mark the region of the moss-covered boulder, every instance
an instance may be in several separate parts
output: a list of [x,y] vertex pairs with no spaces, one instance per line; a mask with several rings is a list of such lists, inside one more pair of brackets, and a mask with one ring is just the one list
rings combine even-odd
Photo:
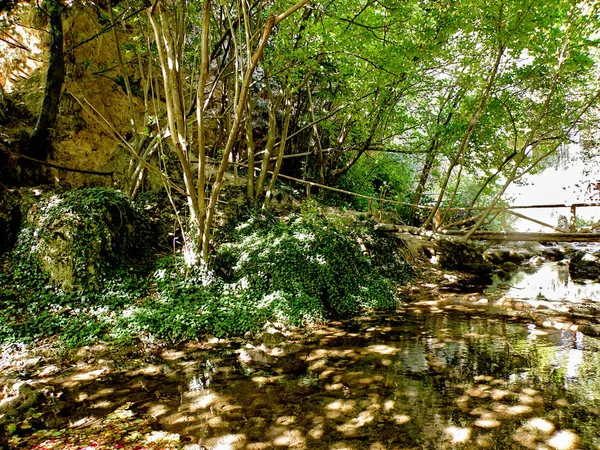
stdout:
[[16,190],[7,188],[0,184],[0,254],[9,251],[13,248],[18,233],[21,216],[20,207],[21,198]]
[[136,264],[138,259],[148,247],[148,222],[141,211],[133,205],[125,195],[117,191],[103,188],[88,188],[47,196],[30,208],[27,214],[25,227],[20,232],[14,254],[15,263],[21,266],[22,272],[38,270],[48,276],[52,285],[67,291],[93,289],[97,288],[105,277],[118,270],[126,270]]

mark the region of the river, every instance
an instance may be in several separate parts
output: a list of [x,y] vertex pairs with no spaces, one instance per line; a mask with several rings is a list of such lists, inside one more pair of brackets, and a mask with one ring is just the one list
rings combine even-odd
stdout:
[[600,448],[600,340],[576,331],[544,329],[509,318],[496,318],[439,311],[434,313],[376,315],[317,327],[307,334],[272,333],[286,339],[268,346],[241,342],[214,342],[211,348],[185,348],[167,351],[152,364],[133,370],[122,370],[88,384],[72,385],[72,398],[85,391],[77,411],[81,414],[113,410],[128,401],[139,411],[154,418],[167,431],[180,434],[189,449],[362,449],[585,449]]

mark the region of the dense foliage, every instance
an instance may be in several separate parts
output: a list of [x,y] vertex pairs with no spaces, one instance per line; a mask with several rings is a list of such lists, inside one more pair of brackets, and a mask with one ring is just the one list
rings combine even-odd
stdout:
[[[0,341],[22,341],[57,336],[67,345],[89,344],[98,340],[118,342],[178,342],[197,339],[205,335],[238,336],[250,331],[259,331],[268,321],[296,325],[318,322],[332,317],[343,318],[374,309],[393,309],[397,301],[393,289],[393,281],[405,281],[410,274],[410,267],[401,260],[396,262],[396,271],[386,273],[394,279],[384,277],[377,262],[361,251],[357,238],[368,244],[371,249],[377,239],[367,227],[353,231],[346,225],[326,220],[318,215],[313,206],[285,223],[265,214],[255,214],[236,226],[219,249],[215,263],[211,268],[202,262],[190,266],[179,254],[160,257],[153,267],[131,257],[135,255],[131,246],[108,254],[96,255],[106,269],[98,284],[84,282],[80,291],[72,291],[52,284],[52,277],[41,269],[35,258],[36,246],[32,230],[24,228],[9,269],[0,274]],[[122,194],[104,190],[85,190],[64,194],[60,203],[54,196],[39,203],[44,213],[36,222],[46,223],[60,212],[61,221],[73,219],[74,211],[87,212],[87,218],[73,224],[69,230],[79,230],[83,237],[74,241],[75,255],[83,261],[90,257],[89,246],[99,238],[97,225],[106,220],[106,211],[118,204]],[[110,230],[100,229],[105,240],[115,229],[121,230],[120,223]],[[103,242],[107,250],[111,249],[110,242]],[[85,228],[86,220],[95,227]],[[83,262],[83,273],[90,275]]]
[[[67,36],[69,63],[78,68],[70,81],[95,80],[115,84],[115,91],[127,94],[128,114],[127,129],[112,130],[128,153],[119,186],[133,198],[142,190],[146,180],[186,196],[183,229],[190,252],[201,252],[206,262],[211,258],[213,228],[218,222],[220,196],[231,161],[254,167],[244,180],[248,203],[270,205],[277,173],[350,190],[373,197],[374,208],[381,197],[421,205],[421,213],[405,206],[391,206],[400,221],[429,226],[436,214],[425,207],[485,206],[498,203],[509,184],[540,168],[566,143],[579,134],[593,138],[596,131],[598,27],[599,7],[593,2],[519,0],[490,4],[481,0],[380,2],[296,0],[181,3],[159,0],[150,8],[139,2],[64,4],[63,17],[98,15],[100,25],[111,23],[114,61],[98,61],[87,49],[99,44],[95,36]],[[19,10],[0,17],[0,32],[17,33]],[[77,123],[103,122],[109,116],[86,107]],[[368,200],[356,200],[352,206],[367,210]],[[486,211],[474,227],[485,226]],[[447,223],[459,218],[442,213]]]

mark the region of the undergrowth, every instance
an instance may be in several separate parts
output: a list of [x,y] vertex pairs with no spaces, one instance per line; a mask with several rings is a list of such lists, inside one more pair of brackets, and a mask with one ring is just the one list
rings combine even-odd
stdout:
[[148,339],[171,343],[195,340],[207,335],[222,337],[242,335],[248,331],[259,331],[268,321],[300,326],[333,318],[344,318],[370,310],[393,309],[396,304],[392,282],[378,271],[356,238],[361,231],[350,231],[348,224],[324,219],[312,208],[305,208],[303,213],[283,222],[259,212],[229,229],[226,240],[220,243],[212,265],[199,264],[189,268],[181,255],[169,255],[159,258],[150,269],[142,264],[137,266],[114,264],[121,269],[107,273],[95,288],[71,292],[52,286],[47,276],[39,269],[24,276],[22,263],[13,260],[9,269],[0,274],[0,342],[33,341],[48,337],[57,337],[65,346],[81,346],[100,341],[118,344],[140,342]]

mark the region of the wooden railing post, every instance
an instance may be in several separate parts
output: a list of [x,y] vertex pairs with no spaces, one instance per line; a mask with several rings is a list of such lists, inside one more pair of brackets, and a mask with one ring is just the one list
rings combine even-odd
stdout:
[[570,209],[571,213],[570,222],[570,227],[569,225],[570,232],[575,232],[576,230],[576,206],[577,205],[573,204]]

